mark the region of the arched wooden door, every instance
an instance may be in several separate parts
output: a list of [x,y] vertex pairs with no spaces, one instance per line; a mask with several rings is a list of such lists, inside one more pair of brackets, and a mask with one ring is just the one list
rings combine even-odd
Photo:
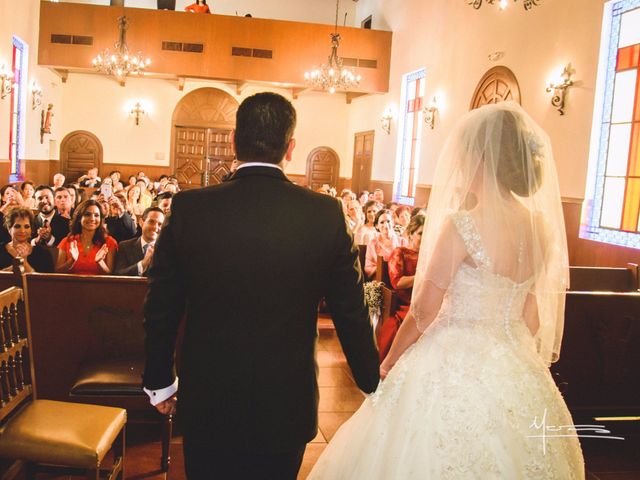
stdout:
[[331,148],[323,146],[313,149],[307,157],[306,178],[307,184],[313,191],[325,184],[332,186],[336,186],[339,178],[339,168],[340,162],[337,153]]
[[182,188],[194,188],[219,183],[229,171],[233,157],[231,133],[235,126],[235,119],[238,103],[231,95],[221,90],[213,88],[201,88],[187,94],[177,105],[174,111],[172,125],[172,144],[171,167]]
[[471,100],[470,111],[484,105],[497,103],[503,101],[513,100],[520,104],[521,102],[519,85],[513,72],[508,68],[504,66],[496,66],[486,72],[478,84]]
[[65,136],[61,143],[60,150],[60,167],[61,171],[66,177],[68,182],[73,182],[81,176],[85,174],[91,168],[98,167],[100,174],[104,176],[105,172],[101,172],[103,159],[103,148],[99,139],[91,132],[78,130],[80,131],[74,131]]

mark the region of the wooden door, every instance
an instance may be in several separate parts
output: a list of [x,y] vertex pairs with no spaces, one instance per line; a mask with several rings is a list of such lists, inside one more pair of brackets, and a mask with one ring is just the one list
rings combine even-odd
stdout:
[[336,152],[332,149],[328,147],[316,147],[308,156],[307,161],[306,178],[307,184],[313,191],[325,184],[336,187],[339,179],[339,158]]
[[207,174],[205,177],[205,185],[216,184],[221,183],[224,177],[230,173],[231,164],[234,158],[231,139],[232,128],[209,128],[207,131],[207,150],[206,154],[207,160]]
[[230,167],[234,157],[231,140],[231,129],[175,126],[175,173],[181,186],[185,188],[196,188],[219,183],[230,171]]
[[90,168],[97,167],[102,177],[107,173],[101,171],[103,156],[103,149],[100,141],[93,133],[86,131],[73,131],[62,140],[60,148],[60,167],[68,182],[74,182],[81,176],[87,173]]
[[355,134],[354,145],[354,154],[352,172],[351,190],[357,193],[370,189],[371,174],[374,140],[374,131],[359,132]]
[[185,127],[175,126],[175,174],[181,187],[188,188],[193,188],[202,186],[202,179],[205,165],[207,142],[207,129],[199,127]]

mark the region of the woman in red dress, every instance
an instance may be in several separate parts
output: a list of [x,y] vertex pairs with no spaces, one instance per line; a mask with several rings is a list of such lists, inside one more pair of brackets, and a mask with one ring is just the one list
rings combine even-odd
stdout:
[[397,330],[407,314],[411,300],[412,292],[417,265],[425,217],[421,213],[413,216],[406,229],[406,233],[408,237],[408,247],[401,246],[394,250],[388,260],[388,266],[390,282],[396,294],[396,310],[395,315],[385,319],[378,332],[378,344],[381,363],[386,356],[396,335]]
[[59,251],[56,272],[65,273],[92,275],[110,274],[113,269],[115,256],[118,246],[116,241],[105,232],[103,212],[98,202],[94,200],[87,200],[79,205],[73,215],[69,235],[61,241],[58,247]]
[[206,0],[197,0],[196,2],[185,7],[185,11],[195,13],[205,13],[207,14],[212,13],[211,12],[208,5],[207,4]]

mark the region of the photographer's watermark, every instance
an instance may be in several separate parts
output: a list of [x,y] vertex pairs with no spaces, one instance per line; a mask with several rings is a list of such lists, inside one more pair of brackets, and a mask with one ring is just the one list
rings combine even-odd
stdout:
[[538,421],[538,416],[535,417],[529,428],[540,431],[539,435],[529,435],[528,438],[541,438],[543,447],[543,454],[546,454],[546,440],[550,438],[595,438],[613,440],[626,440],[622,437],[609,435],[611,431],[606,429],[605,425],[549,425],[547,422],[547,409],[545,408],[542,418]]

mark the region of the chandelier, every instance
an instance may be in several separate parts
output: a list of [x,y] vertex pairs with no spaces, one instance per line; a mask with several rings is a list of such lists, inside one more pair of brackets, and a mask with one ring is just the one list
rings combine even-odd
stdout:
[[331,53],[328,57],[328,62],[319,67],[315,67],[309,72],[305,72],[304,76],[306,82],[314,87],[327,91],[332,94],[337,90],[348,90],[357,86],[362,78],[359,74],[357,75],[350,69],[343,66],[343,60],[338,55],[338,49],[341,36],[337,33],[337,28],[339,5],[339,0],[337,0],[336,5],[335,30],[330,35],[332,47],[331,48]]
[[[525,10],[531,10],[534,6],[538,6],[542,0],[523,0],[523,5]],[[478,9],[482,6],[483,0],[467,0],[468,4],[473,6],[473,8]],[[505,9],[508,5],[508,0],[499,0],[498,5],[500,9]],[[495,2],[495,0],[486,0],[487,3],[493,5]],[[518,0],[512,0],[515,2]]]
[[129,22],[125,16],[118,17],[119,39],[115,44],[113,54],[107,47],[92,60],[93,67],[99,72],[109,75],[114,75],[118,81],[123,82],[125,77],[131,74],[141,75],[146,67],[152,62],[149,58],[144,59],[140,52],[134,55],[130,54],[128,46],[126,42],[126,32]]

